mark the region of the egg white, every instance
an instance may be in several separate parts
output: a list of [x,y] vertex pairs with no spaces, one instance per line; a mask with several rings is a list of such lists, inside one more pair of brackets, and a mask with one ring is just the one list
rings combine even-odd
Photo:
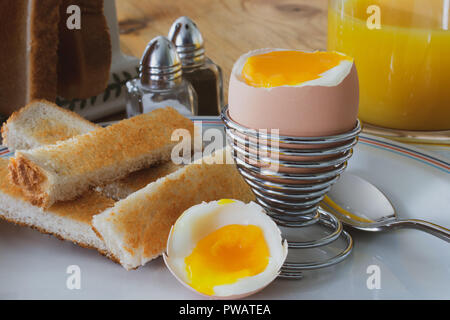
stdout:
[[216,230],[230,224],[253,225],[260,227],[262,231],[269,250],[269,261],[264,271],[254,276],[242,278],[231,284],[214,286],[214,296],[221,297],[237,296],[258,291],[274,280],[278,275],[287,255],[287,242],[282,240],[280,230],[270,217],[266,215],[262,207],[253,202],[246,204],[235,199],[233,203],[221,204],[215,201],[194,206],[184,212],[179,218],[171,230],[167,246],[167,254],[164,259],[172,273],[185,285],[189,283],[185,262],[185,258],[190,255],[200,240]]
[[[288,85],[269,87],[257,87],[257,89],[264,89],[269,91],[274,88],[279,87],[295,87],[316,86],[320,86],[329,87],[338,86],[349,74],[352,68],[353,64],[353,59],[351,60],[343,60],[336,66],[330,69],[319,75],[319,78],[303,82],[301,84],[293,85]],[[255,88],[255,87],[248,85],[242,77],[242,71],[246,62],[249,57],[275,51],[296,51],[296,50],[272,48],[264,48],[251,51],[239,57],[239,58],[234,65],[232,71],[232,75],[249,87]],[[345,56],[344,54],[337,52],[335,53]]]

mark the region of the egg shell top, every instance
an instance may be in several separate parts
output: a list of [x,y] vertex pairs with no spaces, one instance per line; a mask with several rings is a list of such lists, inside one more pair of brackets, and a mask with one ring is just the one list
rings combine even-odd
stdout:
[[284,135],[302,137],[312,137],[327,136],[346,132],[354,128],[357,119],[359,99],[359,87],[357,71],[353,61],[349,73],[342,79],[337,79],[338,83],[330,86],[329,79],[325,79],[328,83],[324,85],[317,85],[318,81],[313,82],[309,85],[287,86],[281,86],[269,88],[261,88],[248,85],[241,77],[242,66],[250,55],[260,54],[280,49],[260,49],[248,53],[240,57],[234,67],[231,75],[229,87],[229,112],[231,119],[246,127],[254,129],[279,129],[279,134]]

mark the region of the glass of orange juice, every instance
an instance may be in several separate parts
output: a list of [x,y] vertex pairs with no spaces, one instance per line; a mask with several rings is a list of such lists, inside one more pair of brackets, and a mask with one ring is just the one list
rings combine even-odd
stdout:
[[338,51],[354,57],[360,81],[360,119],[368,124],[391,129],[447,132],[450,128],[450,32],[449,28],[450,0],[330,0],[328,15],[328,50]]

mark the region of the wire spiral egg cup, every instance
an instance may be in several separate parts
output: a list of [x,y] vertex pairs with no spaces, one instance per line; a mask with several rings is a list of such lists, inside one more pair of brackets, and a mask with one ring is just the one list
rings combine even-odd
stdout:
[[282,136],[243,127],[232,120],[229,116],[227,107],[222,109],[221,118],[225,124],[227,139],[233,150],[233,156],[239,171],[254,192],[257,201],[280,227],[286,228],[297,233],[301,233],[303,228],[314,225],[318,225],[328,230],[327,234],[321,238],[312,240],[298,241],[287,238],[289,249],[308,249],[326,246],[341,238],[345,241],[345,248],[332,256],[320,261],[300,262],[286,261],[282,268],[280,276],[286,278],[297,279],[302,277],[302,271],[316,269],[330,266],[342,261],[350,254],[353,247],[353,241],[350,235],[344,230],[340,221],[331,214],[318,206],[331,186],[345,169],[357,142],[361,127],[359,119],[352,130],[339,135],[320,137],[304,137]]

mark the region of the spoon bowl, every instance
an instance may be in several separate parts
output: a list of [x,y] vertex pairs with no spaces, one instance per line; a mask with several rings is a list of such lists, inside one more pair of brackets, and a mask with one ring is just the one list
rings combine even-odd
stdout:
[[334,214],[340,220],[346,225],[360,230],[376,232],[400,228],[412,228],[424,231],[440,238],[450,243],[450,230],[446,228],[427,221],[416,219],[400,219],[397,215],[396,211],[393,205],[385,195],[376,187],[366,180],[356,175],[346,172],[344,172],[333,186],[320,204],[323,209]]

